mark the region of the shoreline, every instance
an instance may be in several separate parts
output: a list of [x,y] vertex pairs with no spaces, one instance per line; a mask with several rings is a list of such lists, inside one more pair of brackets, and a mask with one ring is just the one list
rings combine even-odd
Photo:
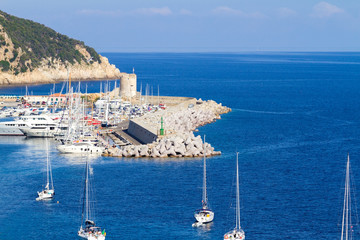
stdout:
[[[54,84],[61,83],[65,81],[68,81],[68,79],[64,79],[60,80],[51,81],[43,82],[39,81],[37,82],[33,82],[29,84],[24,83],[6,84],[0,84],[0,88],[20,87],[31,86],[45,85],[50,84]],[[73,82],[92,81],[103,81],[110,80],[108,81],[120,80],[120,78],[88,78],[86,79],[74,79],[70,80]]]

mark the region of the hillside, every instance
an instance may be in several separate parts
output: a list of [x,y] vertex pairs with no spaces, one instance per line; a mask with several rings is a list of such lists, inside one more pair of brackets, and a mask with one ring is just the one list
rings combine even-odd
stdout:
[[66,78],[70,70],[73,78],[81,80],[90,79],[113,79],[120,77],[120,72],[114,65],[110,65],[107,59],[101,56],[92,48],[84,44],[84,42],[70,38],[51,29],[41,24],[28,20],[16,17],[0,11],[0,84],[17,84],[28,83],[51,82],[61,80]]

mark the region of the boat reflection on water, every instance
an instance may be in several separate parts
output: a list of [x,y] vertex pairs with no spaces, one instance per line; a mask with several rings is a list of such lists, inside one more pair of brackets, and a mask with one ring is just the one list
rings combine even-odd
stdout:
[[99,161],[104,159],[100,156],[94,155],[89,155],[83,154],[85,155],[79,154],[74,155],[70,154],[65,155],[59,153],[59,156],[61,156],[63,160],[62,161],[67,164],[72,165],[83,165],[86,163],[86,159],[87,159],[93,163]]
[[199,228],[196,229],[199,229],[200,232],[207,232],[211,230],[214,224],[214,222],[209,222],[211,223],[205,223],[197,227]]
[[24,144],[24,142],[26,138],[25,136],[0,136],[0,144]]

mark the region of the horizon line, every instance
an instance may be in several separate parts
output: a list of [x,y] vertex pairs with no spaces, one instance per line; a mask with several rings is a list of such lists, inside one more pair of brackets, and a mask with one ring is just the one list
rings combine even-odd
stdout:
[[296,50],[292,51],[288,50],[248,50],[244,51],[97,51],[100,53],[151,53],[155,53],[162,54],[166,53],[183,54],[190,54],[188,53],[197,54],[202,54],[206,53],[211,54],[230,54],[251,53],[360,53],[360,50],[354,51],[356,50],[302,50]]

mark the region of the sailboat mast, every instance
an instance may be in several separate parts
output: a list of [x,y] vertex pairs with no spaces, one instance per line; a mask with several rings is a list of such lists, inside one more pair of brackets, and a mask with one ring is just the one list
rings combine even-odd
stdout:
[[82,138],[84,138],[85,124],[85,107],[84,98],[82,101]]
[[160,101],[159,92],[159,84],[158,86],[158,107],[160,105]]
[[69,93],[68,98],[70,100],[69,107],[69,111],[68,115],[69,119],[71,118],[71,114],[72,102],[72,97],[71,93],[72,95],[71,84],[71,72],[69,72],[69,88],[68,95]]
[[204,158],[203,175],[203,208],[206,209],[207,207],[207,188],[206,183],[207,185],[206,178],[206,151],[205,138],[205,134],[204,137]]
[[346,200],[346,240],[348,240],[349,221],[349,155],[348,157],[347,168],[346,173],[347,171],[346,176],[346,186],[347,184],[346,191],[347,192],[346,195],[347,195]]
[[47,180],[46,189],[49,190],[49,161],[48,146],[48,142],[46,138],[46,145],[47,159]]
[[236,188],[237,186],[236,195],[236,227],[237,229],[241,228],[240,221],[240,202],[239,181],[239,175],[238,158],[238,153],[237,151],[236,164],[236,175],[237,173],[236,180]]
[[140,105],[142,109],[142,83],[141,81],[140,92]]
[[[48,141],[46,138],[47,157],[48,173],[47,175],[50,176],[50,179],[49,178],[48,176],[47,182],[48,181],[47,183],[49,184],[52,184],[50,185],[52,190],[54,190],[53,180],[52,173],[52,169],[50,160],[49,155],[49,150]],[[49,183],[49,179],[50,181],[50,183]]]
[[349,172],[350,166],[349,159],[349,155],[348,155],[346,171],[345,187],[344,196],[343,214],[342,221],[342,227],[341,236],[341,240],[344,240],[344,231],[345,233],[345,240],[348,240],[348,227],[349,209]]
[[88,180],[89,170],[88,161],[86,161],[86,172],[85,189],[85,207],[86,211],[85,216],[85,221],[88,220],[89,220],[89,203],[88,198],[89,198],[88,194],[89,196],[89,191]]

